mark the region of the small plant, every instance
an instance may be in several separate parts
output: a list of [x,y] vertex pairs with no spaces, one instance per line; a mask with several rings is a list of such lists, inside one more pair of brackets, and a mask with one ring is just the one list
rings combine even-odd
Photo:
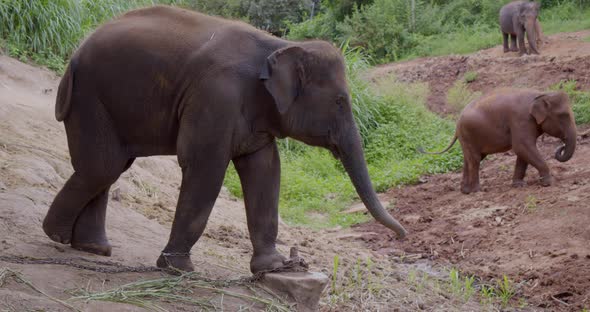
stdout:
[[475,278],[474,276],[467,276],[464,278],[463,287],[463,291],[464,301],[468,301],[472,297],[475,292],[475,288],[473,286]]
[[538,206],[538,202],[537,198],[533,195],[527,195],[524,206],[527,211],[531,213],[535,212],[537,210]]
[[414,284],[416,283],[417,277],[417,273],[414,269],[410,269],[410,271],[408,273],[407,279],[409,283]]
[[457,111],[461,111],[465,106],[474,100],[481,96],[481,92],[473,92],[467,87],[467,83],[463,80],[457,80],[452,87],[448,90],[447,97],[447,103]]
[[474,71],[469,71],[464,74],[463,79],[465,83],[470,83],[476,81],[478,77],[478,73]]
[[337,289],[338,270],[339,266],[339,256],[337,255],[335,255],[333,261],[332,283],[332,293],[334,294],[338,294]]
[[493,286],[481,285],[480,290],[480,297],[482,298],[481,303],[485,305],[489,304],[493,303],[492,302],[496,296]]
[[460,275],[459,271],[453,268],[449,273],[450,287],[451,291],[455,296],[460,297],[465,301],[469,300],[475,292],[475,290],[473,286],[475,278],[474,276],[466,276],[462,279]]
[[453,268],[449,273],[449,277],[451,290],[452,293],[457,296],[461,293],[462,289],[462,286],[458,270],[457,270]]
[[497,295],[500,299],[501,303],[503,307],[506,307],[511,299],[513,298],[515,294],[515,290],[511,282],[506,275],[503,275],[502,279],[498,281],[497,282]]

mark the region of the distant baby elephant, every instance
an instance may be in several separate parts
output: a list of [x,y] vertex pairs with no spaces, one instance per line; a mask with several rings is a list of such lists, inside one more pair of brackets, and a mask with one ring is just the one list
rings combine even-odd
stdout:
[[[530,48],[530,53],[535,54],[539,54],[537,47],[537,40],[541,34],[536,33],[540,30],[540,25],[537,19],[539,12],[539,3],[526,1],[515,1],[507,4],[501,8],[499,16],[500,27],[503,35],[503,45],[505,53],[510,51],[515,52],[519,51],[519,55],[527,54],[524,37],[526,33]],[[510,46],[508,41],[510,36]]]
[[516,89],[506,88],[500,89],[472,102],[465,107],[458,120],[454,139],[443,152],[429,154],[440,154],[446,152],[453,146],[457,139],[461,142],[464,158],[463,176],[461,190],[465,194],[480,191],[479,172],[480,161],[484,159],[486,155],[513,150],[517,156],[513,182],[513,186],[517,187],[524,186],[524,176],[529,163],[539,171],[542,186],[548,186],[552,184],[552,179],[549,168],[536,147],[536,140],[541,134],[545,133],[561,139],[566,145],[558,147],[555,153],[555,158],[562,162],[568,161],[574,154],[577,132],[573,114],[568,97],[564,92],[555,92],[545,93],[528,89]]

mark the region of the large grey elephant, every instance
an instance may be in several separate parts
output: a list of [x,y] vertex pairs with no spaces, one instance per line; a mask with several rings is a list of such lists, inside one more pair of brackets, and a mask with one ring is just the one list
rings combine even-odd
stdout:
[[91,253],[111,255],[111,248],[105,232],[105,218],[109,188],[137,157],[156,155],[177,155],[183,174],[180,194],[169,240],[157,262],[158,266],[193,271],[189,252],[202,234],[221,187],[229,161],[233,162],[241,180],[253,253],[250,266],[253,273],[282,266],[285,258],[274,249],[277,235],[280,164],[275,138],[291,137],[313,146],[325,147],[341,160],[359,195],[371,214],[381,223],[403,237],[407,232],[380,204],[369,178],[358,130],[353,118],[343,58],[339,50],[329,43],[321,41],[293,42],[280,39],[240,22],[221,19],[174,7],[158,6],[130,12],[102,26],[86,39],[73,56],[59,86],[56,104],[56,119],[65,123],[72,164],[75,171],[55,198],[43,223],[44,232],[53,240]]
[[[539,12],[539,3],[526,1],[513,1],[502,7],[499,14],[500,27],[503,35],[503,47],[505,53],[510,51],[514,52],[519,51],[519,55],[528,54],[525,44],[525,32],[530,48],[530,53],[535,54],[539,54],[537,47],[537,40],[541,34],[536,33],[540,29],[540,25],[537,19]],[[508,40],[510,37],[510,45]]]

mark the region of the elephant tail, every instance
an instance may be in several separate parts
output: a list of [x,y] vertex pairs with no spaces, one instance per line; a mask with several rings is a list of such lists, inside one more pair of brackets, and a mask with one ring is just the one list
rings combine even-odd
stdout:
[[452,147],[456,142],[458,138],[458,137],[455,133],[455,135],[452,141],[443,151],[437,152],[427,152],[421,147],[418,148],[418,152],[422,154],[435,155],[442,154],[446,152],[452,148]]
[[71,102],[71,97],[73,88],[74,78],[74,73],[76,61],[75,56],[70,62],[67,67],[64,75],[61,80],[59,85],[56,99],[55,110],[55,116],[58,121],[63,121],[67,116],[70,110]]

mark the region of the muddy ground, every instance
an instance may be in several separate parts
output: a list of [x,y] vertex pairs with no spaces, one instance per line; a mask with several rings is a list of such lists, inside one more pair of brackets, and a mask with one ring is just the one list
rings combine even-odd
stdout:
[[[47,239],[41,228],[41,223],[56,193],[72,173],[63,125],[54,119],[54,102],[59,78],[49,71],[0,55],[0,311],[143,311],[147,309],[128,304],[74,298],[82,294],[94,294],[116,289],[128,283],[171,277],[163,272],[132,272],[112,273],[127,265],[140,270],[153,269],[156,259],[167,241],[181,179],[181,173],[175,157],[154,157],[137,159],[133,165],[112,187],[107,215],[107,234],[113,246],[113,255],[109,258],[83,253]],[[289,226],[281,222],[278,249],[287,255],[291,246],[299,246],[300,254],[310,265],[311,270],[326,273],[333,281],[322,297],[321,311],[413,311],[417,309],[434,310],[479,310],[480,305],[475,298],[467,301],[454,299],[442,286],[446,273],[435,268],[400,264],[387,256],[372,252],[358,239],[360,235],[348,229],[314,230]],[[192,257],[200,282],[210,279],[220,280],[221,284],[204,284],[216,290],[181,285],[173,294],[203,301],[203,305],[189,304],[167,297],[155,300],[139,298],[153,306],[146,310],[169,311],[247,311],[276,310],[278,306],[295,308],[254,284],[237,283],[241,279],[250,277],[249,270],[251,247],[247,232],[243,202],[223,191],[216,203],[204,235],[192,250]],[[424,270],[436,284],[430,282],[417,289],[407,278],[409,271]],[[119,291],[110,300],[130,302],[130,298]],[[227,295],[228,291],[254,297],[250,299]],[[335,256],[339,256],[339,264],[334,275],[333,264]],[[9,270],[19,273],[22,280],[11,275]],[[261,303],[260,299],[270,301],[272,305]]]
[[[399,311],[564,310],[578,311],[582,305],[588,307],[590,237],[586,190],[590,176],[585,160],[590,158],[587,141],[582,140],[578,152],[570,162],[562,164],[549,161],[558,183],[543,189],[536,184],[536,173],[529,171],[529,186],[513,190],[509,185],[514,155],[496,155],[483,165],[482,193],[466,196],[459,193],[459,172],[424,178],[425,183],[393,190],[381,195],[383,201],[393,203],[395,215],[400,217],[412,233],[405,241],[398,241],[372,222],[350,229],[314,230],[280,224],[279,249],[286,254],[291,246],[299,246],[301,255],[309,262],[312,270],[326,273],[333,281],[325,292],[321,304],[321,311]],[[107,219],[108,235],[113,245],[113,256],[108,258],[86,254],[48,240],[41,230],[41,222],[55,194],[72,172],[63,125],[55,121],[53,109],[58,78],[52,73],[0,55],[0,256],[24,260],[50,259],[54,262],[69,261],[69,265],[14,263],[19,261],[0,260],[0,272],[17,271],[28,284],[8,276],[0,276],[0,311],[67,311],[71,309],[56,299],[83,311],[145,311],[131,304],[71,299],[82,292],[94,293],[112,289],[131,282],[167,277],[163,272],[142,272],[107,273],[80,268],[80,264],[97,268],[97,261],[108,260],[115,264],[141,268],[152,267],[168,236],[180,183],[180,171],[174,157],[139,158],[112,188]],[[368,75],[374,78],[396,73],[398,79],[409,82],[428,81],[433,91],[429,103],[432,111],[451,113],[444,100],[447,88],[466,71],[478,71],[478,79],[468,87],[483,91],[502,85],[545,87],[564,79],[576,78],[581,88],[588,88],[588,43],[581,41],[590,31],[552,37],[543,55],[522,58],[501,54],[498,47],[467,56],[422,59],[379,67]],[[193,250],[193,260],[199,276],[226,281],[247,277],[251,248],[246,228],[243,203],[223,191],[217,201],[205,233]],[[237,292],[281,304],[279,300],[254,284],[243,285],[229,282],[213,291],[200,288],[181,289],[181,294],[208,304],[200,306],[167,299],[149,301],[168,311],[221,310],[227,311],[272,309],[259,301],[223,295],[218,290]],[[476,274],[484,281],[506,274],[518,285],[519,294],[508,307],[481,302],[477,296],[466,299],[449,291],[447,268],[452,266]],[[549,158],[558,143],[549,139],[540,146]],[[514,75],[515,66],[524,67],[526,75]],[[340,262],[335,272],[333,265],[336,255]],[[106,265],[109,270],[118,266]]]
[[[490,156],[482,165],[481,178],[482,192],[464,196],[460,191],[461,172],[421,178],[422,184],[388,190],[384,200],[394,203],[394,212],[408,228],[411,233],[405,241],[398,241],[371,222],[354,228],[361,233],[370,232],[362,238],[371,250],[391,256],[410,255],[412,259],[423,259],[456,268],[467,274],[473,274],[480,278],[482,283],[489,283],[506,275],[514,282],[519,294],[527,301],[529,309],[579,311],[590,306],[590,139],[580,139],[576,154],[569,162],[560,163],[553,159],[553,150],[562,143],[554,138],[545,138],[537,143],[548,162],[556,181],[552,187],[541,187],[538,182],[538,173],[532,167],[527,170],[527,187],[513,189],[510,185],[516,156],[511,152]],[[563,80],[576,80],[579,89],[590,90],[590,30],[567,34],[560,34],[549,37],[540,56],[515,57],[512,53],[504,55],[500,46],[471,55],[428,58],[381,66],[369,73],[368,77],[376,80],[392,75],[401,82],[427,82],[432,88],[427,107],[442,115],[455,114],[455,110],[445,102],[448,89],[468,71],[477,72],[477,79],[468,85],[472,91],[487,92],[497,87],[508,86],[536,88],[542,90]]]

